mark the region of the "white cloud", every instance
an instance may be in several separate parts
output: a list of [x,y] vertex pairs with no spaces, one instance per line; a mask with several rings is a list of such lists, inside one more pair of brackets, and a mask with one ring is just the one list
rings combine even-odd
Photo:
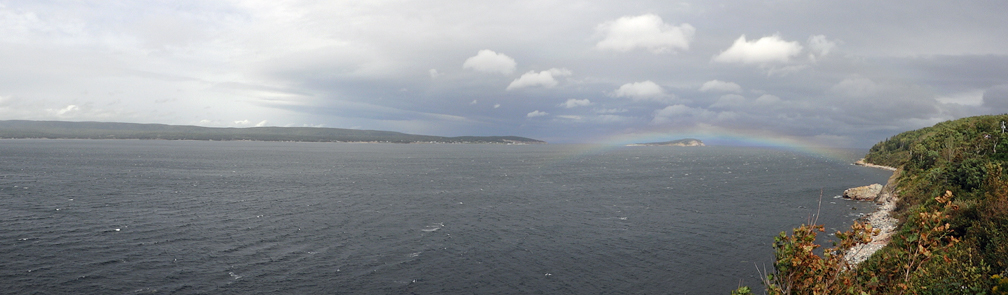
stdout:
[[593,104],[587,99],[569,99],[564,103],[560,104],[559,106],[567,108],[573,108],[583,106],[589,106]]
[[61,116],[74,113],[80,111],[80,108],[76,105],[69,105],[65,107],[65,108],[57,110],[52,110],[57,116]]
[[436,78],[442,75],[438,72],[437,69],[433,69],[433,68],[429,70],[429,74],[431,78]]
[[[246,120],[239,120],[232,122],[236,125],[243,126],[247,126],[252,125],[252,120],[244,119]],[[262,127],[266,126],[267,122],[268,121],[264,120],[253,125],[255,127]],[[209,120],[201,120],[201,123],[207,122]]]
[[575,115],[556,115],[555,119],[566,120],[566,122],[577,123],[592,123],[601,124],[624,123],[628,122],[633,120],[634,118],[616,115],[601,114],[603,115],[589,115],[585,116]]
[[741,92],[742,88],[738,84],[731,82],[727,82],[716,80],[712,80],[704,83],[699,89],[699,91],[704,92]]
[[477,100],[473,100],[470,104],[470,105],[474,105],[478,104],[478,101]]
[[755,41],[750,42],[746,40],[745,35],[743,35],[734,42],[732,46],[713,58],[713,62],[728,63],[755,64],[788,63],[792,57],[797,55],[802,51],[802,47],[797,41],[786,41],[782,39],[777,35],[767,36]]
[[771,105],[779,103],[782,100],[778,97],[773,95],[768,94],[764,94],[756,99],[755,103],[759,105]]
[[500,107],[502,105],[498,104],[496,104],[492,107],[495,109]]
[[625,113],[629,111],[626,109],[616,108],[613,108],[609,109],[594,109],[595,113],[600,114],[606,114]]
[[937,97],[938,102],[945,104],[956,104],[970,106],[979,106],[983,105],[984,101],[983,100],[985,92],[984,90],[974,90],[972,91],[962,92],[944,96]]
[[654,118],[651,123],[657,125],[673,123],[684,123],[691,124],[713,118],[717,118],[720,114],[701,108],[693,108],[680,104],[665,107],[665,108],[654,111]]
[[626,83],[615,90],[614,95],[617,97],[627,97],[637,101],[645,101],[649,100],[654,101],[666,101],[670,99],[665,93],[662,87],[655,83],[649,80],[640,82]]
[[679,26],[674,26],[664,23],[659,16],[652,14],[647,14],[633,17],[627,16],[598,25],[597,31],[605,35],[604,39],[596,44],[596,48],[603,50],[609,50],[625,52],[639,48],[643,48],[655,53],[672,52],[676,50],[688,50],[690,42],[695,32],[695,28],[686,23]]
[[832,49],[836,47],[836,42],[828,40],[824,35],[814,35],[809,37],[808,41],[808,45],[810,50],[814,56],[820,57],[828,55]]
[[764,94],[754,100],[749,99],[737,94],[728,94],[720,97],[714,104],[710,105],[711,110],[712,109],[735,110],[736,111],[759,109],[778,104],[781,100],[779,97],[768,94]]
[[476,55],[465,60],[463,64],[463,69],[470,69],[481,72],[488,73],[500,73],[506,75],[513,73],[516,67],[516,63],[514,59],[506,55],[492,51],[492,50],[485,49],[479,51]]
[[571,75],[571,71],[567,69],[552,68],[548,70],[536,73],[535,71],[530,71],[524,74],[510,83],[506,90],[509,90],[527,87],[538,86],[549,88],[556,86],[558,83],[554,77],[567,76]]
[[741,95],[735,94],[728,94],[720,97],[715,103],[710,106],[712,108],[723,109],[727,109],[738,108],[743,106],[747,104],[747,99]]
[[859,77],[852,77],[845,79],[833,86],[830,90],[833,93],[848,97],[867,97],[876,95],[879,91],[879,85],[870,79]]
[[528,113],[527,116],[528,118],[539,117],[548,115],[548,113],[543,111],[535,110],[535,111]]

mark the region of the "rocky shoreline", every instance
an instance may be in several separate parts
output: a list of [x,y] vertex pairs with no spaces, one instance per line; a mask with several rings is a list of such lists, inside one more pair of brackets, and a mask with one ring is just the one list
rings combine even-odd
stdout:
[[897,169],[898,168],[887,166],[879,165],[868,163],[866,162],[864,158],[863,158],[853,163],[856,165],[874,168],[884,169],[885,170],[896,171]]
[[844,196],[847,197],[848,191],[855,191],[859,192],[868,191],[866,194],[862,194],[855,197],[853,192],[850,199],[872,201],[876,202],[879,206],[876,210],[862,219],[862,220],[881,231],[872,240],[871,242],[853,247],[845,252],[844,257],[850,265],[855,267],[862,262],[889,243],[891,236],[895,232],[898,220],[892,217],[891,213],[895,208],[898,197],[896,190],[896,182],[900,174],[897,168],[866,163],[863,158],[854,164],[862,166],[884,169],[894,171],[893,175],[889,178],[886,184],[879,189],[874,197],[869,196],[878,184],[857,188],[852,188],[845,192]]

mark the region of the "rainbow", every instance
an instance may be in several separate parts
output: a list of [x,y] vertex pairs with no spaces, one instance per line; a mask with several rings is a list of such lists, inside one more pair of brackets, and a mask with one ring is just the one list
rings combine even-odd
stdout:
[[657,142],[688,138],[693,138],[701,140],[708,146],[758,147],[791,151],[812,156],[828,158],[834,160],[851,161],[852,149],[826,145],[819,141],[814,141],[810,139],[773,133],[763,130],[745,130],[708,127],[688,130],[653,131],[612,135],[592,140],[595,144],[581,148],[576,154],[587,155],[599,153],[623,147],[628,144],[634,143]]

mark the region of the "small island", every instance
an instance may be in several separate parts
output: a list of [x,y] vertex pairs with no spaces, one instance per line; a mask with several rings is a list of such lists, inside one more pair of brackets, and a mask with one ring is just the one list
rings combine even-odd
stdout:
[[533,144],[544,144],[544,141],[516,136],[466,136],[448,137],[410,134],[387,131],[310,127],[261,127],[239,128],[219,128],[192,126],[103,122],[27,121],[23,120],[0,121],[0,139],[145,139],[168,140],[244,141],[277,141],[375,143],[462,143],[518,145]]
[[629,144],[626,146],[668,146],[687,147],[706,146],[702,141],[698,139],[686,138],[687,139],[682,139],[670,141],[662,142],[640,143]]

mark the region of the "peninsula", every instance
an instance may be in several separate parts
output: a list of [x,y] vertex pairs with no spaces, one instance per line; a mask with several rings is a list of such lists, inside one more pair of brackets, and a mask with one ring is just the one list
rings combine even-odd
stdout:
[[687,139],[682,139],[670,141],[662,142],[640,143],[629,144],[626,146],[674,146],[683,147],[706,146],[702,141],[698,139],[686,138]]
[[174,125],[98,122],[32,121],[20,120],[0,121],[0,139],[147,139],[180,140],[235,141],[288,141],[311,142],[356,142],[379,143],[478,143],[501,144],[544,144],[544,141],[516,136],[468,136],[448,137],[410,134],[387,131],[311,127],[261,127],[239,128],[218,128]]

